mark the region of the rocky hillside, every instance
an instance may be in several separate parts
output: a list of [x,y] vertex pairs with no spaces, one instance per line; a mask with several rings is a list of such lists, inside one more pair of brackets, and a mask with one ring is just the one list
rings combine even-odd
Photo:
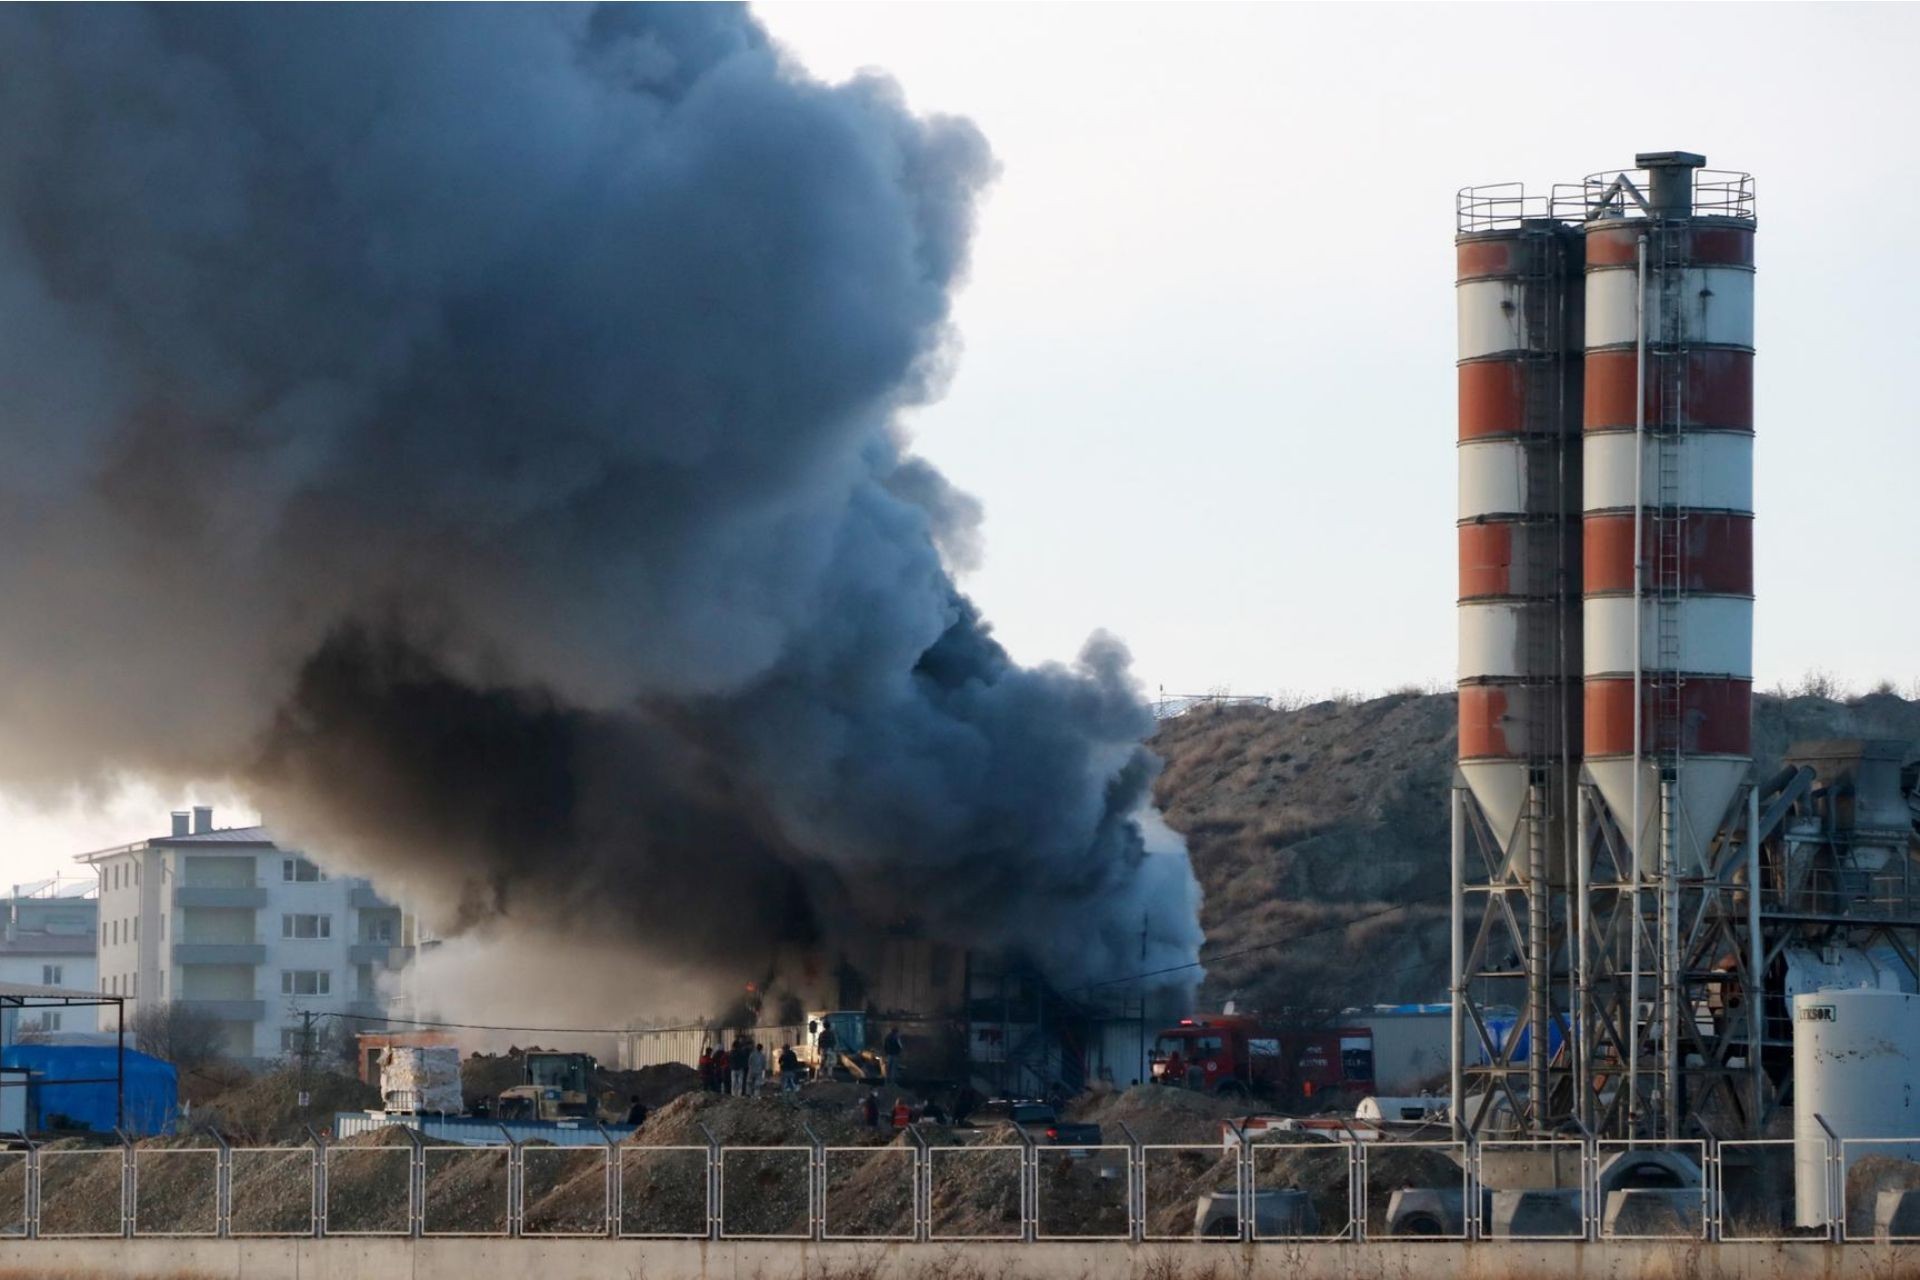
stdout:
[[[1394,694],[1365,701],[1324,702],[1291,710],[1205,705],[1162,723],[1152,743],[1167,763],[1155,792],[1170,824],[1186,835],[1205,896],[1208,974],[1203,1000],[1211,1007],[1232,996],[1249,1008],[1321,1007],[1443,998],[1448,962],[1448,823],[1446,797],[1455,754],[1455,698],[1449,694]],[[1774,767],[1791,741],[1844,736],[1904,737],[1920,745],[1920,703],[1881,692],[1844,700],[1812,695],[1756,697],[1756,751],[1763,769]]]

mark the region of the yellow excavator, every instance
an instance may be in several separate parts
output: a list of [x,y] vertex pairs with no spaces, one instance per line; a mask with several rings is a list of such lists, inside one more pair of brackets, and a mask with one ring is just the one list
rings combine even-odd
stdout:
[[496,1115],[503,1120],[592,1120],[597,1114],[590,1088],[590,1079],[596,1063],[592,1055],[546,1051],[530,1051],[524,1056],[524,1082],[501,1092]]

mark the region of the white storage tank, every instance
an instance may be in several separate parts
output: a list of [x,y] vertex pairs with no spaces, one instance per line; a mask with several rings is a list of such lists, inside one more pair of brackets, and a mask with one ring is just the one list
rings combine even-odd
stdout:
[[[1920,1100],[1915,1097],[1915,1071],[1920,1068],[1920,995],[1856,987],[1808,992],[1793,997],[1795,1183],[1797,1220],[1800,1226],[1820,1226],[1826,1221],[1828,1140],[1821,1119],[1839,1139],[1914,1139],[1911,1143],[1879,1145],[1844,1143],[1842,1153],[1848,1166],[1870,1155],[1920,1161]],[[1838,1173],[1844,1189],[1845,1167]]]

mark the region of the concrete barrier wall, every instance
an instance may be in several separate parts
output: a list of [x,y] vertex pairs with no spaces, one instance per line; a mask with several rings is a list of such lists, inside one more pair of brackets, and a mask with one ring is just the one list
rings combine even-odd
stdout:
[[1920,1246],[1802,1244],[1490,1243],[1187,1245],[1066,1244],[858,1245],[757,1242],[299,1239],[250,1241],[200,1240],[0,1241],[0,1280],[465,1280],[608,1280],[643,1277],[648,1280],[1397,1280],[1723,1280],[1893,1280],[1920,1275]]

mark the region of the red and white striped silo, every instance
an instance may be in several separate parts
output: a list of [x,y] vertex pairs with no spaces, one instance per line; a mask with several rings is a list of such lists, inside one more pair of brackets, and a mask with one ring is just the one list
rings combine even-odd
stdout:
[[[1456,240],[1458,333],[1458,697],[1460,773],[1503,851],[1511,847],[1529,813],[1539,820],[1536,857],[1564,843],[1544,828],[1563,829],[1580,741],[1579,434],[1583,259],[1577,229],[1551,219],[1527,197],[1484,188],[1464,194],[1462,229]],[[1526,858],[1516,858],[1516,870],[1525,876]],[[1554,856],[1552,874],[1565,862]]]
[[1750,178],[1704,172],[1701,156],[1669,151],[1637,156],[1638,170],[1589,178],[1587,188],[1604,192],[1585,226],[1584,581],[1585,768],[1632,849],[1652,850],[1664,834],[1677,874],[1696,870],[1750,768],[1753,597],[1752,502],[1754,284]]

